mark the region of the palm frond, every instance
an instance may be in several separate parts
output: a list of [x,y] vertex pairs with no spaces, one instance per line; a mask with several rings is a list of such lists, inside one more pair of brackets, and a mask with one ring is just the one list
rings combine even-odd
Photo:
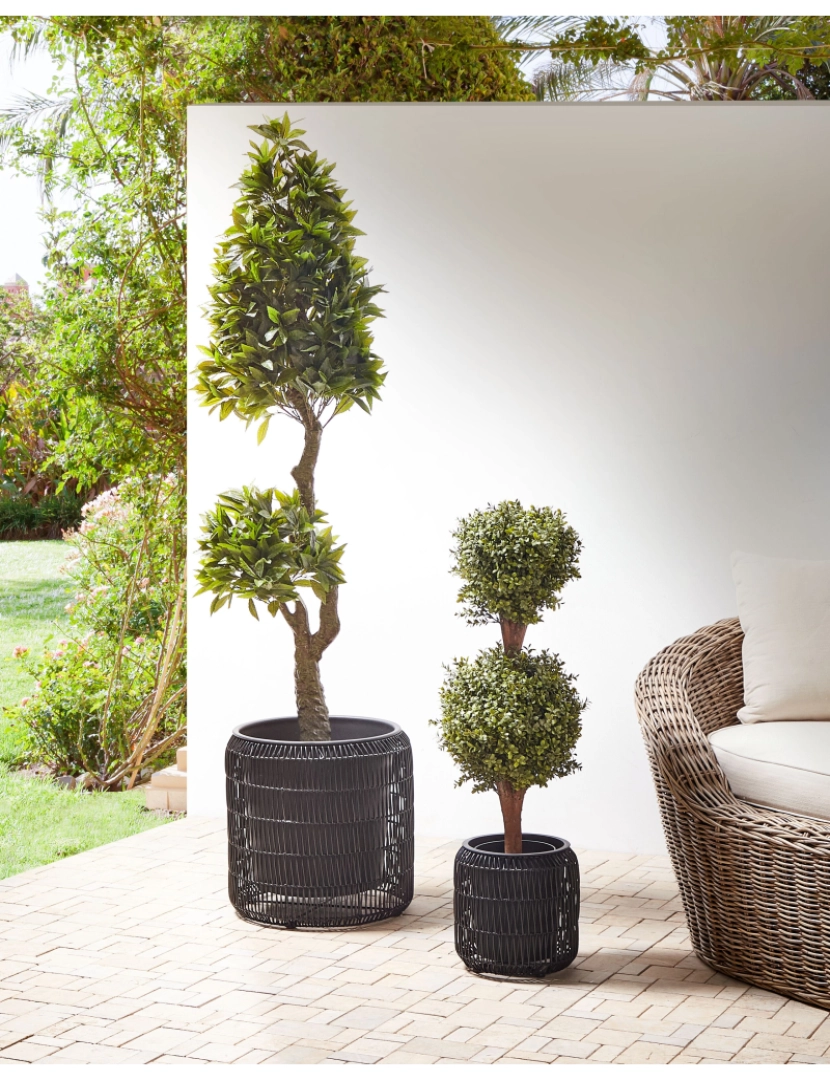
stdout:
[[523,40],[533,38],[550,39],[582,21],[582,17],[578,16],[512,16],[493,16],[492,20],[501,36],[507,40]]
[[59,121],[65,128],[66,116],[73,111],[76,102],[71,98],[48,98],[36,93],[32,92],[15,96],[7,107],[0,109],[0,123],[5,126],[16,125],[23,127],[46,116],[53,122]]
[[11,70],[16,62],[27,59],[30,55],[42,48],[45,42],[45,25],[40,23],[16,27],[9,55],[9,66]]
[[553,38],[584,22],[583,16],[492,16],[491,19],[503,41],[515,42],[521,53],[523,63],[537,56]]
[[565,62],[555,59],[532,73],[531,82],[538,101],[553,101],[582,100],[610,92],[625,92],[629,84],[620,80],[630,75],[629,69],[608,61],[595,63],[588,61]]
[[[46,129],[46,137],[42,142],[43,147],[58,144],[65,139],[71,118],[78,107],[76,99],[70,97],[54,99],[33,93],[17,95],[9,106],[0,110],[0,163],[10,147],[19,141],[26,129],[35,124],[43,124]],[[54,179],[54,154],[45,149],[39,155],[30,151],[29,156],[38,156],[38,176],[42,197],[49,197]]]

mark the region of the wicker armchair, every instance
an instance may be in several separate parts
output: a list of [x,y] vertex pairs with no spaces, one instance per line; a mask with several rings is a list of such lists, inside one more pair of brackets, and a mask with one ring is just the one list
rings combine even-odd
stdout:
[[638,678],[634,698],[656,786],[663,825],[696,954],[714,969],[762,988],[830,1010],[830,823],[751,805],[733,796],[707,739],[709,732],[737,722],[736,713],[743,703],[742,652],[743,635],[737,619],[727,619],[681,639],[652,658]]

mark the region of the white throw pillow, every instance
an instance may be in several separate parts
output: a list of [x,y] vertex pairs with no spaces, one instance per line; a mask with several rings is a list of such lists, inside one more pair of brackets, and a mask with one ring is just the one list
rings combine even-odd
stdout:
[[830,561],[807,561],[773,558],[734,551],[732,557],[732,570],[736,588],[738,613],[745,636],[743,646],[744,707],[736,715],[744,723],[784,720],[830,720]]

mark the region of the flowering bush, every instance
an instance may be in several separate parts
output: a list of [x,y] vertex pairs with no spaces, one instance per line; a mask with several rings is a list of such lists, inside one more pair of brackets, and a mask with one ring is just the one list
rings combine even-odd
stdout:
[[75,587],[75,597],[67,606],[66,637],[38,658],[19,646],[13,653],[36,680],[35,692],[8,712],[26,726],[25,749],[31,759],[64,773],[88,773],[102,787],[131,786],[142,766],[170,756],[183,737],[185,723],[184,588],[178,566],[184,552],[184,497],[174,475],[153,482],[128,480],[85,505],[80,527],[64,537],[74,549],[65,568]]

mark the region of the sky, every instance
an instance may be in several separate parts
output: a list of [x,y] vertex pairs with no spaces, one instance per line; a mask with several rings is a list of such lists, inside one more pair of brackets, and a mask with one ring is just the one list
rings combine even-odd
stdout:
[[[26,280],[35,294],[44,273],[42,235],[44,230],[38,216],[41,203],[37,180],[18,176],[10,169],[0,170],[0,285],[18,274]],[[7,33],[0,36],[0,109],[6,109],[17,96],[29,92],[46,95],[55,69],[46,53],[35,54],[25,61],[17,60],[10,69],[11,38]]]

